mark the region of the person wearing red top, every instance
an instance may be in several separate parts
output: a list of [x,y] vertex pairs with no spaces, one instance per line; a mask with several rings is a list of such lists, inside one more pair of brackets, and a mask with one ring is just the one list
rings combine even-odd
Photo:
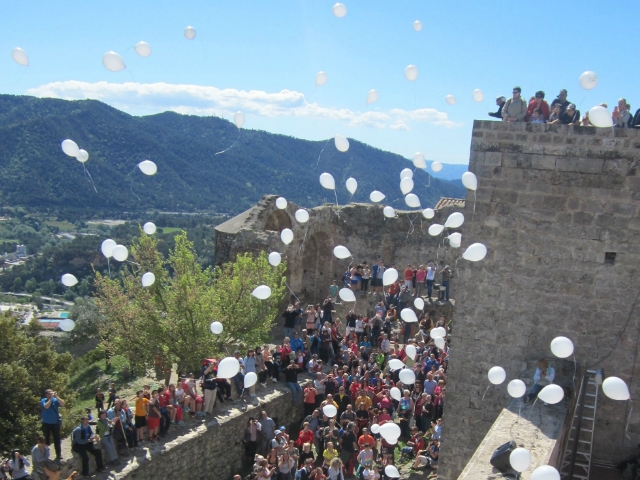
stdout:
[[549,105],[544,99],[545,93],[539,90],[531,100],[528,106],[527,113],[525,119],[528,122],[531,117],[536,109],[539,108],[545,120],[548,120],[550,115]]
[[425,281],[427,273],[424,267],[424,265],[420,265],[415,275],[416,291],[416,295],[421,297],[421,293],[422,287],[426,286],[425,285]]
[[410,264],[407,267],[404,272],[404,284],[407,288],[410,292],[411,291],[412,285],[413,275],[414,277],[413,271]]
[[314,432],[310,430],[308,422],[304,422],[303,430],[299,433],[299,436],[295,443],[296,446],[301,447],[306,443],[313,444],[314,440]]
[[160,431],[160,435],[164,437],[168,431],[171,421],[172,412],[174,407],[171,403],[169,391],[163,386],[158,387],[158,405],[160,409],[161,413]]
[[371,445],[371,446],[375,445],[375,441],[374,439],[369,433],[367,428],[362,428],[362,434],[358,439],[358,445],[361,449],[363,448],[365,444]]
[[314,388],[313,383],[309,383],[305,388],[303,392],[303,396],[304,408],[305,417],[312,414],[315,409],[317,390]]

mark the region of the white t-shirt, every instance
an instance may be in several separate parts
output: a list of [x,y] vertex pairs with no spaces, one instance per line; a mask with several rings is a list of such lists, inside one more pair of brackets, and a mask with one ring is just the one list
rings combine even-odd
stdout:
[[362,319],[357,319],[355,325],[355,331],[359,333],[364,332],[363,322]]
[[427,267],[427,272],[426,279],[429,280],[434,280],[435,278],[435,268],[429,267]]

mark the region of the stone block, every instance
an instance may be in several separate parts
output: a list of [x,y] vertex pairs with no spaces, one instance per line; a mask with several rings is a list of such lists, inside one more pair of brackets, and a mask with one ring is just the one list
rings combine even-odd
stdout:
[[484,155],[484,165],[489,166],[501,166],[502,164],[502,153],[498,152],[486,152]]
[[556,157],[547,155],[531,155],[531,168],[537,169],[548,170],[554,170],[556,165]]
[[556,160],[556,169],[560,172],[573,172],[577,171],[578,166],[579,158],[566,156],[568,157],[558,157]]
[[604,164],[604,160],[595,158],[579,158],[577,165],[577,171],[584,173],[602,173],[603,168]]

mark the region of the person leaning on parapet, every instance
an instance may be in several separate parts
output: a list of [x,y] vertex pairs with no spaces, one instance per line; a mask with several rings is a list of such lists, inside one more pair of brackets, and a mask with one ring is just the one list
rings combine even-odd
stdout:
[[502,119],[502,113],[503,107],[505,103],[506,98],[503,96],[498,96],[496,99],[496,105],[498,106],[498,110],[495,112],[488,112],[488,115],[495,118]]
[[538,108],[545,121],[538,121],[540,116],[536,117],[536,121],[531,123],[545,123],[549,118],[550,112],[548,103],[544,99],[545,95],[545,91],[537,91],[534,96],[530,101],[528,106],[527,113],[525,120],[530,123],[532,117]]
[[559,93],[556,99],[553,100],[551,104],[551,108],[552,110],[555,105],[560,105],[561,109],[560,113],[564,113],[566,109],[571,103],[571,102],[567,100],[567,95],[568,93],[566,89],[562,89]]
[[575,108],[577,107],[573,104],[569,104],[564,112],[560,116],[559,120],[552,123],[559,123],[565,125],[573,125],[577,126],[580,125],[581,119],[580,115],[580,111]]
[[517,86],[513,88],[513,97],[508,99],[503,106],[502,115],[503,120],[509,122],[523,122],[527,113],[527,105],[525,100],[521,98],[521,88]]
[[613,126],[620,128],[628,128],[630,125],[632,119],[630,111],[630,107],[627,103],[626,99],[621,98],[618,101],[618,105],[614,109],[612,115]]

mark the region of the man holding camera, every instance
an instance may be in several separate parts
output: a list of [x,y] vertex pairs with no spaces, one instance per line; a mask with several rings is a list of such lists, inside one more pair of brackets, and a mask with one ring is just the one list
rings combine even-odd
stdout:
[[61,459],[61,440],[60,435],[61,417],[58,409],[65,406],[65,402],[57,396],[57,393],[48,388],[45,392],[45,398],[40,400],[41,410],[42,428],[47,444],[50,445],[50,438],[53,434],[54,445],[56,456],[55,461],[59,463]]

